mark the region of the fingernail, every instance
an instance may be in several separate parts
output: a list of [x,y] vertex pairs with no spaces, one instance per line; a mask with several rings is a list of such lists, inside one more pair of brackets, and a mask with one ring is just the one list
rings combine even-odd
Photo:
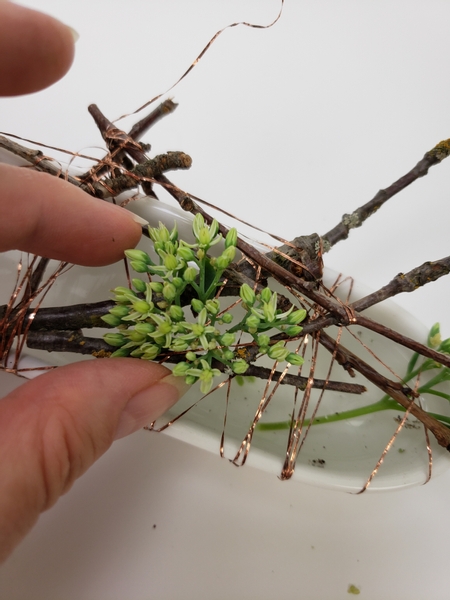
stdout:
[[177,377],[171,374],[165,377],[150,387],[140,392],[132,398],[130,400],[121,415],[115,437],[115,439],[119,439],[132,433],[148,425],[159,417],[178,401],[180,397],[186,393],[190,386],[186,384],[183,377]]
[[75,43],[77,42],[80,36],[79,35],[77,31],[70,26],[66,25],[70,31],[72,35],[73,39]]
[[135,222],[143,226],[149,225],[149,221],[148,221],[145,219],[134,213],[130,213],[132,212],[128,213],[130,214]]

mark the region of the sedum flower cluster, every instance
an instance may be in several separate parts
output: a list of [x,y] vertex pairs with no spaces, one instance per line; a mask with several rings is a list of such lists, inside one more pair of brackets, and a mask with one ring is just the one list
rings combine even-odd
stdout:
[[[220,370],[213,367],[214,361],[222,363],[227,371],[240,376],[247,371],[249,364],[239,356],[237,339],[243,333],[249,334],[253,343],[257,344],[259,353],[278,361],[285,361],[299,366],[304,361],[299,355],[290,351],[282,340],[273,344],[266,332],[276,329],[290,337],[298,336],[302,328],[298,325],[306,317],[306,311],[290,309],[283,313],[277,309],[277,294],[266,287],[259,295],[246,283],[240,287],[241,304],[245,310],[245,316],[236,324],[232,326],[233,316],[229,311],[221,311],[220,302],[216,295],[223,273],[236,257],[237,229],[230,229],[224,240],[214,219],[209,226],[198,213],[193,222],[194,244],[179,240],[176,225],[170,232],[161,222],[158,228],[149,228],[149,233],[157,258],[156,264],[145,251],[134,249],[125,252],[134,271],[150,275],[148,282],[138,278],[132,279],[133,289],[118,287],[113,290],[115,305],[102,319],[109,325],[118,329],[118,333],[106,333],[103,339],[116,349],[111,356],[128,356],[151,360],[169,353],[184,354],[183,360],[177,363],[173,370],[174,375],[183,376],[189,385],[199,381],[202,393],[206,393],[211,389],[214,377],[220,374]],[[223,240],[224,248],[218,257],[209,257],[208,250]],[[189,306],[183,308],[183,295],[192,298]]]

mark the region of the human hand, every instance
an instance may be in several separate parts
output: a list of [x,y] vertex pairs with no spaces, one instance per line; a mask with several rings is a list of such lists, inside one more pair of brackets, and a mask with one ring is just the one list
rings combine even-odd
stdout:
[[[73,364],[51,371],[28,382],[0,400],[0,561],[5,559],[37,520],[40,513],[53,505],[71,486],[108,448],[114,440],[136,431],[158,417],[177,401],[186,388],[182,378],[173,377],[165,367],[144,361],[120,358]],[[18,249],[82,265],[98,266],[113,263],[121,258],[125,249],[135,246],[140,236],[140,227],[129,213],[119,207],[96,200],[64,181],[43,173],[0,164],[0,251]],[[74,53],[74,38],[69,28],[46,15],[0,0],[0,95],[15,95],[39,90],[58,80],[69,69]]]

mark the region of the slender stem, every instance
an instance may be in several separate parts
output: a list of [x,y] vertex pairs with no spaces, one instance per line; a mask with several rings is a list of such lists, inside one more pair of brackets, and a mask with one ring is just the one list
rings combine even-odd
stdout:
[[431,389],[427,389],[424,393],[426,393],[440,397],[441,397],[447,400],[448,401],[450,401],[450,395],[440,391]]
[[[393,410],[400,410],[405,411],[406,409],[390,399],[383,398],[383,399],[372,404],[365,406],[340,412],[338,412],[322,416],[315,417],[313,421],[306,419],[303,422],[303,426],[314,425],[336,422],[350,419],[373,413],[390,409]],[[291,426],[291,421],[281,421],[283,422],[262,423],[257,426],[259,430],[264,431],[280,430],[289,429]]]
[[[359,408],[317,417],[311,423],[310,419],[303,420],[303,426],[324,424],[346,420],[386,410],[393,410],[402,412],[406,412],[406,408],[400,405],[391,399],[383,399],[375,403]],[[257,425],[257,429],[261,431],[273,431],[290,429],[291,425],[291,420],[268,423],[261,423]],[[427,413],[438,421],[450,426],[450,416],[429,412]]]

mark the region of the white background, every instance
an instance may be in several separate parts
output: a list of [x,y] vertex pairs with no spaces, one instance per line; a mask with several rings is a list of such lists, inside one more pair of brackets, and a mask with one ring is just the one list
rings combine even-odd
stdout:
[[[279,481],[253,469],[233,469],[227,462],[168,438],[141,432],[119,443],[48,513],[0,572],[0,596],[11,599],[112,599],[346,598],[350,582],[361,588],[361,599],[448,598],[449,474],[423,487],[384,495],[350,496]],[[175,114],[161,122],[151,133],[152,152],[183,149],[195,159],[191,171],[171,176],[183,188],[285,238],[316,231],[323,235],[342,217],[409,170],[435,143],[450,136],[448,35],[450,5],[443,1],[287,0],[283,17],[271,30],[235,28],[225,31],[189,76],[169,94],[180,104]],[[134,109],[172,85],[191,63],[215,31],[233,21],[271,22],[280,8],[277,0],[191,0],[68,1],[45,0],[21,3],[44,10],[74,27],[80,34],[74,67],[62,81],[38,95],[0,100],[0,130],[77,151],[102,142],[85,107],[94,101],[111,120]],[[376,289],[401,271],[447,255],[450,163],[444,162],[393,200],[326,257],[329,265]],[[399,298],[397,302],[428,326],[440,320],[445,338],[450,335],[449,282],[444,279],[417,292]]]

